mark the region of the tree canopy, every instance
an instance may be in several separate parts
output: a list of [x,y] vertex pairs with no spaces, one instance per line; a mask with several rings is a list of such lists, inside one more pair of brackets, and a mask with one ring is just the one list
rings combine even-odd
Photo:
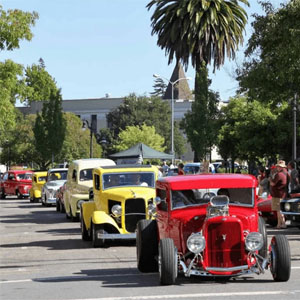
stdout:
[[41,159],[39,163],[42,167],[46,168],[52,161],[56,161],[56,157],[61,151],[65,136],[66,125],[66,121],[63,117],[62,108],[62,99],[61,95],[60,90],[56,91],[51,91],[50,97],[49,101],[44,102],[43,106],[42,113],[38,113],[37,116],[34,127],[35,147],[37,151],[40,155]]
[[240,86],[240,92],[247,92],[248,96],[254,99],[266,102],[272,101],[275,106],[294,97],[295,93],[300,94],[300,0],[292,0],[286,4],[282,4],[280,9],[275,10],[270,1],[266,1],[262,3],[267,15],[260,16],[255,14],[255,20],[252,24],[254,31],[249,40],[245,54],[247,58],[241,68],[237,70],[237,76]]
[[127,149],[135,145],[140,142],[145,144],[150,147],[158,151],[162,152],[165,150],[164,143],[164,138],[157,134],[155,130],[154,126],[148,126],[144,124],[141,126],[127,126],[126,129],[121,131],[119,135],[119,141],[116,147],[116,151],[122,151]]
[[38,18],[38,14],[35,12],[29,13],[31,12],[24,12],[20,10],[16,9],[12,10],[6,10],[8,11],[3,10],[2,6],[0,4],[0,50],[11,50],[19,48],[19,44],[21,40],[26,40],[31,41],[33,34],[30,28],[35,25],[35,23]]
[[[164,138],[165,144],[164,144],[166,151],[170,151],[171,147],[171,112],[170,107],[167,101],[163,101],[160,97],[156,97],[136,96],[134,93],[125,98],[123,103],[119,107],[107,114],[107,121],[112,133],[113,142],[118,140],[121,130],[125,130],[127,126],[141,126],[144,124],[148,126],[154,126],[156,133]],[[175,136],[174,140],[175,147],[175,151],[179,156],[184,152],[184,138],[178,129],[178,125],[175,121],[175,131],[174,129]]]

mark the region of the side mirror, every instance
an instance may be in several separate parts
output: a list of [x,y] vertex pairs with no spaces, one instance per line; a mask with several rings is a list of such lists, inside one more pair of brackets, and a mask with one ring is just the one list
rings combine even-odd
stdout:
[[159,205],[162,201],[163,200],[159,197],[155,197],[154,202],[155,200],[156,205]]

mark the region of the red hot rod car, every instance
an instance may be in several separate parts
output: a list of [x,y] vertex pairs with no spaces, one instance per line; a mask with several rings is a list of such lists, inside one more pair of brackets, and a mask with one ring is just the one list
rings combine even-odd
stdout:
[[269,268],[275,281],[287,281],[290,276],[291,264],[289,243],[284,235],[273,236],[271,242],[267,247],[267,235],[264,220],[258,215],[256,190],[257,184],[256,178],[250,175],[234,174],[201,174],[172,177],[162,177],[156,183],[156,194],[157,214],[155,220],[141,220],[137,226],[137,261],[138,269],[142,272],[152,272],[159,271],[161,284],[174,284],[179,272],[187,277],[192,275],[218,277],[229,277],[252,273],[260,274]]

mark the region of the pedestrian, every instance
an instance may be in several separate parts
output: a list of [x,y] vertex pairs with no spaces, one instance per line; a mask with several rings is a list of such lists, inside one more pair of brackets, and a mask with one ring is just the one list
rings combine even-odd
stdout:
[[290,161],[288,164],[288,170],[290,177],[289,192],[292,193],[296,193],[300,192],[299,175],[297,169],[294,167],[296,166],[294,161]]
[[271,207],[272,205],[272,211],[276,211],[277,215],[277,229],[286,228],[285,219],[283,214],[281,213],[280,208],[280,204],[281,200],[285,198],[287,193],[286,191],[287,181],[287,175],[285,171],[286,165],[284,160],[279,160],[276,165],[272,170],[272,172],[270,178],[270,184],[272,200]]
[[164,159],[162,166],[163,174],[163,176],[167,176],[169,171],[169,167]]
[[185,175],[185,173],[183,169],[184,168],[184,164],[183,163],[179,163],[178,166],[178,175]]
[[258,171],[259,173],[258,177],[257,177],[259,185],[258,194],[260,196],[262,196],[264,194],[266,197],[269,193],[269,187],[270,185],[269,180],[269,176],[270,172],[267,168],[266,170],[265,167],[261,166]]

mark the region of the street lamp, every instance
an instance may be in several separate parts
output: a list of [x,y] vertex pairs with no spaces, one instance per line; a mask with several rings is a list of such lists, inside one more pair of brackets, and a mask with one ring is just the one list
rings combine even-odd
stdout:
[[170,84],[171,84],[172,89],[171,106],[171,153],[173,156],[172,163],[174,163],[175,156],[174,147],[174,88],[175,84],[182,80],[189,80],[193,79],[191,77],[187,77],[179,78],[175,81],[173,81],[173,82],[168,79],[157,74],[153,74],[153,77],[158,78],[160,78],[165,80]]
[[82,129],[85,130],[87,127],[90,131],[90,158],[94,157],[93,156],[93,136],[94,127],[93,120],[91,125],[90,126],[88,120],[84,120],[82,125]]

